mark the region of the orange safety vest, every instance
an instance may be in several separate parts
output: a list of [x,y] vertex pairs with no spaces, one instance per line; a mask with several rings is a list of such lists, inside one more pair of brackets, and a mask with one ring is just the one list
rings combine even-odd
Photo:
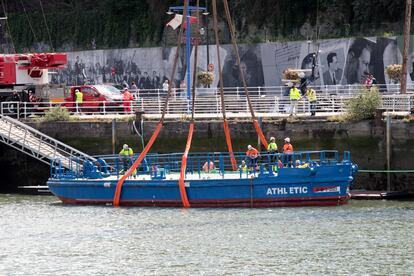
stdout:
[[287,144],[284,144],[283,148],[283,152],[285,153],[289,153],[293,152],[293,146],[289,143],[285,143]]
[[253,148],[250,150],[246,151],[246,155],[251,158],[257,158],[259,153],[257,149]]
[[129,101],[133,99],[133,98],[130,92],[128,90],[124,92],[123,95],[123,100],[125,101]]

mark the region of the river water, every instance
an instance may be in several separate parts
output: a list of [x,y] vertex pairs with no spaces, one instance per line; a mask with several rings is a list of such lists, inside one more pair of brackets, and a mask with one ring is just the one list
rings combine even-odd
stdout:
[[351,201],[348,205],[337,207],[286,208],[264,209],[208,209],[114,208],[110,206],[65,206],[52,196],[4,195],[0,196],[0,275],[221,275],[340,274],[414,274],[414,202],[378,201]]

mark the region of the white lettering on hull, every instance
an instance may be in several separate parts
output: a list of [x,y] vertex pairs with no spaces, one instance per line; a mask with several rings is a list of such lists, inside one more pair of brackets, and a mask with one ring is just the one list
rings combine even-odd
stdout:
[[295,186],[291,187],[269,187],[267,190],[266,196],[267,195],[288,195],[307,194],[308,192],[308,187],[304,186]]

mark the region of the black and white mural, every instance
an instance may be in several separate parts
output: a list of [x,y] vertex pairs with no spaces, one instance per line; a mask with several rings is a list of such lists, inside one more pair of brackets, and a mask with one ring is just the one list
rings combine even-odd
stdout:
[[[373,75],[379,84],[386,88],[391,82],[383,69],[388,65],[401,63],[402,41],[400,37],[373,37],[369,38],[336,39],[322,40],[317,43],[305,41],[258,44],[242,44],[238,46],[241,62],[241,69],[245,75],[248,87],[267,86],[282,86],[282,72],[288,68],[308,69],[306,74],[314,73],[313,85],[342,85],[363,83],[364,76],[368,74]],[[118,84],[135,82],[140,89],[152,89],[161,88],[165,79],[172,79],[172,84],[176,87],[187,78],[186,70],[185,47],[181,47],[175,76],[171,77],[172,69],[176,48],[140,48],[86,51],[72,52],[68,53],[68,63],[67,68],[58,72],[53,78],[53,82],[71,85],[87,83],[97,84],[104,83]],[[238,65],[231,45],[221,45],[220,55],[224,87],[242,86]],[[198,48],[198,58],[197,71],[206,71],[208,61],[214,65],[215,80],[212,87],[217,87],[219,82],[216,45],[210,45],[208,52],[205,44]],[[408,72],[408,81],[414,81],[414,49],[410,49]],[[190,56],[194,57],[194,46]]]

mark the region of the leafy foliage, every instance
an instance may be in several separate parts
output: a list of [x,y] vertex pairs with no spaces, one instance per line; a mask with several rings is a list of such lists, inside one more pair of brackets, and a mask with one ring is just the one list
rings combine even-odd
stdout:
[[70,114],[65,108],[57,107],[52,109],[51,109],[45,113],[45,115],[43,121],[47,122],[62,121],[69,121],[71,118]]
[[394,82],[398,82],[401,80],[402,72],[402,65],[400,64],[391,64],[386,67],[386,72],[391,80],[396,81]]
[[[401,29],[390,29],[386,23],[401,23],[404,0],[320,0],[316,1],[302,0],[291,1],[287,0],[276,1],[272,0],[233,0],[229,2],[232,17],[239,41],[248,41],[310,39],[316,39],[316,29],[320,28],[321,33],[320,38],[340,36],[374,35],[385,32],[398,33]],[[183,6],[183,0],[42,0],[46,19],[54,48],[61,51],[96,48],[100,49],[107,48],[140,47],[160,45],[166,35],[165,23],[172,18],[165,13],[170,6]],[[8,1],[6,6],[9,25],[11,29],[11,36],[6,35],[9,41],[13,40],[17,51],[48,51],[49,38],[41,9],[38,1],[21,0],[23,1]],[[224,10],[222,1],[217,1],[219,21],[224,21]],[[208,10],[212,11],[212,1],[200,1],[201,5],[209,4]],[[29,20],[34,29],[33,35],[24,11],[26,9]],[[224,33],[227,33],[227,24],[219,24]],[[212,26],[212,14],[208,15],[211,29]],[[303,27],[306,23],[309,27],[305,32]],[[190,5],[195,5],[195,1],[190,1]]]
[[359,95],[349,100],[347,104],[347,111],[346,118],[356,121],[368,119],[373,119],[375,110],[381,105],[381,96],[378,89],[374,87],[370,88],[372,89],[362,88]]
[[298,80],[300,79],[299,74],[298,72],[293,70],[294,69],[289,68],[283,71],[283,78],[287,80]]
[[198,83],[202,84],[203,86],[207,86],[212,84],[214,80],[214,74],[212,72],[202,71],[197,73],[197,79]]

